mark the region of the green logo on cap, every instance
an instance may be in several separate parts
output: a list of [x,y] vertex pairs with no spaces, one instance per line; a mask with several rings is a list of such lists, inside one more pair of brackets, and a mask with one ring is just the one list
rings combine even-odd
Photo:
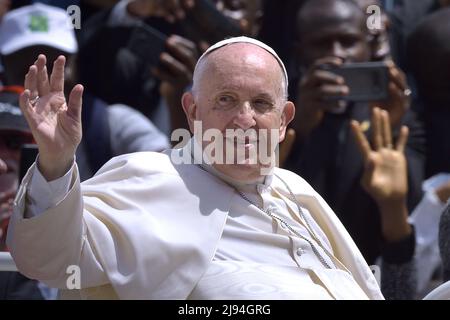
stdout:
[[48,32],[49,28],[48,23],[48,19],[46,16],[40,15],[33,15],[30,17],[29,30],[33,32]]

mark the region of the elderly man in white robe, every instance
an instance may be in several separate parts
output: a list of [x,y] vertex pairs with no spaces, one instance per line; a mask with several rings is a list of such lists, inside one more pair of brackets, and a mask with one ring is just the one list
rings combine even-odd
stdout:
[[[81,112],[83,88],[80,84],[73,88],[67,102],[63,94],[64,56],[55,61],[51,77],[47,75],[45,56],[41,55],[30,68],[25,80],[26,89],[21,98],[21,106],[40,149],[38,159],[25,176],[15,201],[15,212],[9,226],[8,243],[12,255],[21,273],[61,290],[62,296],[86,299],[112,298],[127,299],[383,299],[375,278],[350,236],[328,205],[303,179],[291,172],[272,166],[263,174],[266,164],[249,161],[249,150],[254,147],[248,137],[241,141],[233,140],[231,145],[245,149],[244,161],[225,163],[205,161],[204,153],[193,152],[196,146],[205,149],[211,143],[195,136],[185,147],[161,153],[145,152],[125,155],[114,158],[104,165],[93,178],[80,184],[74,153],[81,139]],[[288,123],[294,118],[295,106],[287,100],[287,74],[282,62],[271,48],[254,39],[239,37],[222,41],[212,47],[199,59],[195,71],[192,91],[183,95],[182,104],[192,131],[195,121],[200,121],[204,130],[216,129],[224,134],[228,130],[267,130],[278,134],[277,143],[283,140]],[[80,267],[80,287],[75,289],[68,287],[71,266]],[[268,149],[273,150],[269,140],[256,135],[256,142],[266,141]],[[225,136],[219,145],[230,145],[230,139]],[[186,164],[186,154],[194,160]]]

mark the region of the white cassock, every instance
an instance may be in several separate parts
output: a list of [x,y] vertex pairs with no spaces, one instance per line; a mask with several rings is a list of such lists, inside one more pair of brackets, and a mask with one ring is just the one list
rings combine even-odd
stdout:
[[[80,185],[76,165],[66,176],[48,184],[33,165],[22,182],[15,203],[15,211],[8,230],[8,246],[21,273],[61,289],[63,298],[75,297],[85,299],[119,298],[124,299],[383,299],[379,287],[370,269],[350,236],[329,206],[303,179],[291,172],[277,168],[260,185],[230,185],[224,177],[208,166],[203,170],[193,164],[175,164],[173,159],[191,153],[189,144],[184,148],[160,153],[144,152],[119,156],[106,163],[94,177]],[[78,265],[81,271],[81,290],[67,290],[67,268],[71,265]],[[241,197],[234,188],[237,188],[256,204],[265,209],[269,207],[294,229],[295,233]],[[283,181],[290,187],[303,213],[299,211]],[[49,203],[30,219],[30,208],[36,210],[43,203]]]

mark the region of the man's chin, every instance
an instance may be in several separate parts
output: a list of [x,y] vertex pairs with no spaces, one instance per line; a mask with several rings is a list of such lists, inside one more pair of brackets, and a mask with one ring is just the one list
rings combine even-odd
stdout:
[[256,164],[252,162],[246,160],[241,163],[228,164],[216,165],[216,169],[217,169],[224,174],[235,180],[245,183],[250,183],[259,180],[267,175],[271,170],[271,166],[263,166],[260,164]]

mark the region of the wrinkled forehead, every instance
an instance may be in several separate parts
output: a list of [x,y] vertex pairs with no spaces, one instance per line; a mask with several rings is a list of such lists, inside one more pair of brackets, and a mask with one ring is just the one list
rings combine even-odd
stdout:
[[254,68],[263,69],[278,75],[287,82],[287,76],[284,67],[273,54],[255,44],[247,43],[231,43],[218,48],[206,54],[199,59],[194,72],[194,81],[207,70],[210,71],[224,70],[233,71],[238,71],[244,68]]
[[279,70],[280,74],[282,72],[277,60],[269,53],[265,50],[255,45],[244,43],[233,43],[217,49],[203,58],[205,62],[212,65],[223,64],[231,65],[235,64],[240,65],[238,64],[254,65]]
[[195,79],[195,74],[199,66],[203,65],[204,61],[209,60],[211,56],[217,56],[222,57],[222,54],[230,56],[237,56],[250,54],[255,55],[258,51],[261,56],[265,56],[270,61],[274,59],[278,64],[281,70],[284,81],[287,88],[288,82],[288,77],[286,69],[280,58],[272,48],[260,41],[249,37],[242,36],[227,39],[220,41],[208,48],[198,60],[194,70],[194,77]]
[[355,1],[337,0],[311,0],[301,7],[297,14],[296,20],[297,34],[308,34],[323,29],[332,27],[332,29],[343,25],[352,25],[358,28],[365,26],[365,14],[361,7]]

